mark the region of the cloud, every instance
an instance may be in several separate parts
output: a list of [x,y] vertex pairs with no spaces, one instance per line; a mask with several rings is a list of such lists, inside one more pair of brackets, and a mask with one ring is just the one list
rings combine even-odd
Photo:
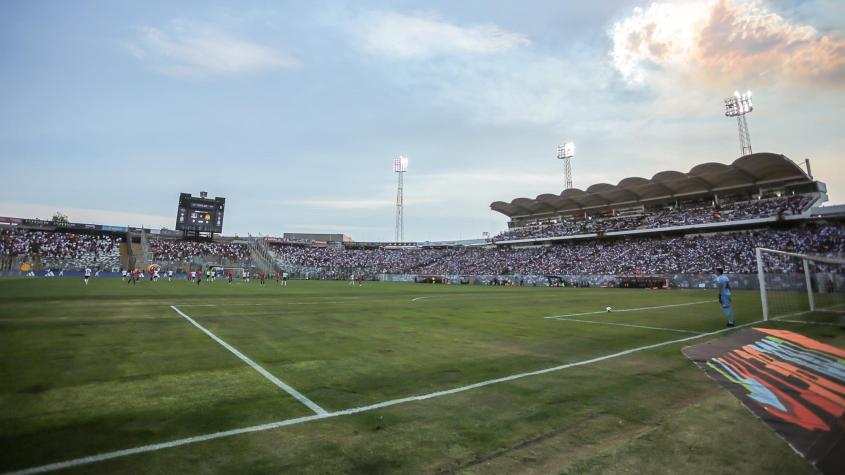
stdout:
[[175,224],[175,215],[167,216],[99,209],[66,207],[61,205],[48,205],[28,203],[8,202],[0,202],[0,215],[21,218],[34,218],[50,220],[56,211],[66,214],[71,222],[126,226],[145,226],[149,228],[167,227],[172,228]]
[[529,39],[523,34],[508,31],[491,24],[462,27],[444,21],[433,15],[408,15],[392,12],[373,12],[363,17],[356,22],[353,28],[360,40],[362,49],[371,54],[400,60],[423,59],[459,53],[480,54],[498,53],[530,45]]
[[153,63],[158,70],[169,75],[182,77],[228,76],[274,70],[296,68],[300,66],[300,62],[291,56],[270,47],[238,38],[207,27],[202,27],[181,22],[175,22],[168,31],[149,26],[141,27],[139,40],[128,45],[129,50],[136,58]]
[[468,112],[473,122],[495,124],[518,124],[545,125],[564,121],[567,117],[578,116],[584,118],[583,113],[592,107],[598,99],[605,96],[603,89],[605,73],[590,63],[582,63],[574,70],[570,61],[540,54],[524,53],[510,57],[507,61],[492,60],[456,61],[446,65],[438,64],[420,71],[411,79],[433,88],[437,93],[432,103],[443,108],[458,107]]
[[822,34],[812,26],[793,23],[758,2],[736,3],[730,0],[690,3],[654,3],[646,8],[635,8],[631,15],[615,23],[610,33],[613,41],[611,55],[612,63],[629,85],[641,85],[653,81],[659,82],[667,74],[698,85],[724,87],[741,83],[757,85],[778,82],[809,84],[841,85],[845,76],[845,39],[840,32]]

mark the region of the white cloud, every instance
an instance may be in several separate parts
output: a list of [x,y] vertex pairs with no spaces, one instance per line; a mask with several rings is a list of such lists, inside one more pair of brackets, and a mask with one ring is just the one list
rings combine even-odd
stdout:
[[139,227],[143,225],[148,228],[158,228],[165,227],[172,228],[175,224],[175,216],[166,216],[109,210],[85,208],[75,208],[58,205],[49,205],[12,202],[0,202],[0,215],[4,216],[22,218],[34,218],[46,220],[50,220],[55,212],[58,211],[67,215],[70,222],[124,226],[132,226]]
[[359,19],[352,27],[361,41],[361,46],[367,53],[397,59],[421,59],[458,53],[485,54],[502,52],[530,45],[529,39],[523,34],[508,31],[491,24],[468,26],[464,27],[445,22],[433,15],[408,15],[392,12],[373,12]]
[[158,70],[166,74],[181,77],[225,76],[299,67],[300,62],[291,56],[270,47],[238,38],[211,28],[176,22],[167,31],[149,26],[140,27],[140,40],[127,46],[136,58],[153,63]]
[[444,108],[459,107],[469,112],[473,121],[478,123],[509,124],[519,123],[537,125],[557,123],[567,117],[579,116],[583,119],[583,112],[589,109],[596,99],[604,95],[602,72],[587,64],[582,64],[575,70],[568,61],[548,56],[527,53],[512,57],[507,61],[458,61],[445,65],[436,65],[420,72],[413,79],[433,86],[437,93],[434,103]]
[[812,26],[793,23],[760,2],[736,3],[731,0],[718,0],[706,2],[682,3],[654,3],[646,8],[635,8],[631,15],[615,23],[611,32],[613,42],[612,63],[630,85],[639,85],[647,82],[688,83],[698,86],[721,88],[742,82],[758,85],[776,82],[811,84],[815,87],[826,85],[840,87],[845,79],[845,39],[840,31],[823,34]]

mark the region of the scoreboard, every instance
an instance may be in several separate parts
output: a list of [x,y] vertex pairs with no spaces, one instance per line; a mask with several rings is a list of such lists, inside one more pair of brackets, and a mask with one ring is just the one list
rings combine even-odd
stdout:
[[179,203],[175,230],[199,232],[222,233],[223,222],[225,203],[225,198],[217,197],[213,198],[207,198],[203,192],[200,197],[195,197],[188,193],[181,193],[179,199]]

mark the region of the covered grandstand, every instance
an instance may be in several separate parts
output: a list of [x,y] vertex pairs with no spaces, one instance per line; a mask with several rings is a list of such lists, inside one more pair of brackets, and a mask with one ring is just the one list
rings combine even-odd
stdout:
[[615,185],[604,183],[595,184],[585,190],[571,189],[564,190],[559,194],[541,194],[535,198],[516,198],[509,202],[499,201],[491,203],[491,209],[503,214],[511,219],[510,227],[515,227],[568,218],[577,217],[617,215],[621,211],[662,207],[677,207],[683,203],[698,200],[711,200],[717,204],[722,200],[739,200],[765,197],[767,193],[819,193],[819,198],[825,199],[826,188],[824,184],[816,181],[786,156],[772,153],[756,153],[739,158],[729,165],[713,162],[699,164],[686,173],[675,171],[661,171],[649,179],[640,177],[625,178]]

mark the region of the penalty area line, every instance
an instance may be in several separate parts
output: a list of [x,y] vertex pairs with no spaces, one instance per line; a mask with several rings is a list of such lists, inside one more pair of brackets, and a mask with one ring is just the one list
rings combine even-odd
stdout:
[[764,322],[760,320],[733,327],[635,348],[586,360],[556,366],[535,371],[520,373],[450,389],[414,396],[391,400],[364,406],[320,414],[208,434],[179,439],[167,442],[148,445],[69,460],[16,471],[9,474],[27,475],[74,467],[136,454],[146,453],[201,442],[225,438],[241,434],[260,432],[313,421],[360,413],[410,402],[421,401],[458,393],[487,386],[515,380],[559,371],[570,368],[592,364],[660,347],[694,340],[723,333]]
[[[654,306],[634,308],[620,309],[611,311],[614,313],[631,312],[648,310],[679,307],[697,305],[708,303],[712,303],[711,299],[704,301],[700,301],[677,304],[673,304]],[[592,315],[610,313],[605,310],[603,311],[595,311],[561,315],[549,316],[543,317],[547,319],[557,319],[580,316]]]
[[171,306],[171,308],[204,333],[254,369],[268,380],[292,396],[320,416],[328,413],[321,407],[292,387],[272,374],[245,355],[230,345],[202,326],[175,306]]
[[545,317],[560,321],[565,321],[582,323],[586,323],[617,326],[635,328],[668,331],[695,334],[700,334],[704,332],[688,330],[659,327],[630,324],[612,322],[596,321],[585,320],[557,317]]

